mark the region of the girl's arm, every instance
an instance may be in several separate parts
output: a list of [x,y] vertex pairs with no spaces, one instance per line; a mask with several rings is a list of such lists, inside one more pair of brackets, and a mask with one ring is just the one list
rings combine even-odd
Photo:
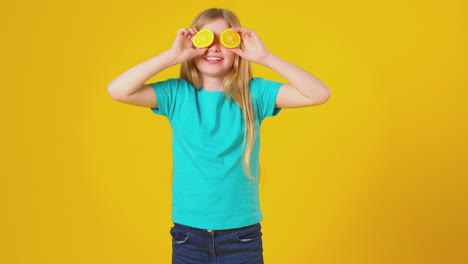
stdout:
[[123,73],[113,80],[108,84],[107,90],[109,94],[113,99],[124,98],[133,94],[139,90],[148,79],[167,68],[176,65],[174,56],[170,50],[168,50],[158,55],[131,68]]
[[273,70],[274,70],[287,80],[290,84],[282,85],[278,92],[275,107],[280,108],[294,108],[324,104],[329,98],[331,93],[328,87],[316,77],[303,69],[280,58],[272,53],[268,53],[268,55],[258,63]]
[[145,84],[150,78],[165,69],[183,62],[206,52],[206,49],[194,48],[191,40],[198,30],[181,28],[178,32],[172,47],[168,50],[160,54],[129,69],[110,82],[107,87],[108,94],[115,100],[135,105],[147,107],[157,107],[156,98],[152,89],[149,85]]
[[258,35],[252,30],[241,28],[233,28],[233,30],[241,34],[242,41],[244,45],[244,50],[238,48],[230,50],[252,62],[262,65],[271,69],[278,73],[290,83],[282,86],[279,90],[276,103],[276,107],[285,108],[301,107],[306,106],[321,104],[328,100],[330,96],[330,89],[322,82],[312,74],[297,66],[282,59],[268,51]]

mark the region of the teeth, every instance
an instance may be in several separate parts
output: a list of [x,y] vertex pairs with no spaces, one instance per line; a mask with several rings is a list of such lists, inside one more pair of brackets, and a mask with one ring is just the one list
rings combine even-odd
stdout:
[[217,61],[223,60],[221,58],[209,57],[205,59],[208,60],[219,60]]

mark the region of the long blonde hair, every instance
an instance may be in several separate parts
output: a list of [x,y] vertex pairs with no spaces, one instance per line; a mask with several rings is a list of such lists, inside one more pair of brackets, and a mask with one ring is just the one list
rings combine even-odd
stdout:
[[[252,103],[249,82],[253,76],[250,62],[244,59],[236,54],[232,70],[225,76],[223,81],[224,95],[230,101],[234,100],[240,107],[244,114],[245,127],[243,145],[244,147],[246,141],[248,142],[242,157],[244,171],[250,180],[255,180],[251,172],[250,159],[255,140],[255,115]],[[218,8],[211,8],[199,13],[192,22],[190,28],[194,28],[200,30],[203,26],[212,21],[220,18],[224,20],[229,27],[241,27],[241,23],[235,14],[229,10]],[[180,77],[188,82],[198,90],[202,86],[201,81],[200,73],[195,64],[194,58],[181,63]],[[243,44],[241,43],[239,48],[243,50]]]

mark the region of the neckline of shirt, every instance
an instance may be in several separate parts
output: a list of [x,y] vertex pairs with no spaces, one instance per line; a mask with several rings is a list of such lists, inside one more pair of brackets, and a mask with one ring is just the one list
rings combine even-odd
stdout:
[[224,92],[224,90],[214,91],[206,90],[202,88],[200,88],[200,91],[202,91],[210,93],[220,93]]

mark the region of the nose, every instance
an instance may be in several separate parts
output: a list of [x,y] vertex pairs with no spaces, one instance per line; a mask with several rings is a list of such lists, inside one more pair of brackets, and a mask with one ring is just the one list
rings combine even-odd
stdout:
[[220,43],[218,37],[215,36],[214,40],[211,46],[210,46],[208,50],[211,51],[220,51]]

